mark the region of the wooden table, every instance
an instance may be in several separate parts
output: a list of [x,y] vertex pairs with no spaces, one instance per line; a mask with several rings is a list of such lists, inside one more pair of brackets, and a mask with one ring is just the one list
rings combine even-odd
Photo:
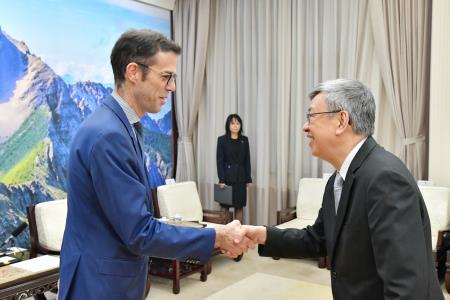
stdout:
[[23,262],[6,266],[0,268],[0,300],[10,300],[23,299],[41,294],[56,288],[59,277],[59,266],[52,265],[36,268],[36,267],[29,269],[23,267],[27,264],[31,265],[34,263],[42,261],[47,258],[39,257],[32,259]]
[[206,224],[201,223],[197,222],[187,221],[172,221],[170,220],[166,222],[168,224],[183,227],[201,228],[207,227],[206,226]]

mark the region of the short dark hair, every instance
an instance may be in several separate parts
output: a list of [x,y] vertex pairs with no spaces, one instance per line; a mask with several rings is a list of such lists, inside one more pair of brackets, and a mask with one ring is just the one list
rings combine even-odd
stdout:
[[238,134],[240,137],[243,131],[243,125],[241,117],[237,114],[230,114],[227,118],[226,120],[225,129],[227,135],[230,136],[231,136],[231,132],[229,128],[231,123],[233,119],[235,119],[239,122],[241,126],[240,125],[240,129],[238,133]]
[[[171,51],[177,54],[181,54],[181,47],[160,33],[147,29],[131,30],[125,31],[116,42],[112,50],[110,58],[116,86],[120,86],[125,80],[125,74],[127,65],[132,62],[151,65],[152,63],[152,58],[160,51],[167,52]],[[146,68],[141,67],[145,78],[147,70]]]

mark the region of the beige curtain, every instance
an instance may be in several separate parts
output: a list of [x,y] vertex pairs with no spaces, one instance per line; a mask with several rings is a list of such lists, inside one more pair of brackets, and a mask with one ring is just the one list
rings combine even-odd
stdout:
[[196,180],[197,176],[193,143],[193,136],[197,126],[197,120],[198,110],[202,97],[202,93],[204,89],[206,53],[207,51],[208,31],[210,4],[210,0],[185,0],[175,2],[174,13],[174,32],[175,41],[182,46],[182,55],[178,61],[177,68],[181,78],[177,83],[176,103],[175,110],[179,135],[178,142],[176,181]]
[[[253,224],[274,224],[276,220],[276,211],[296,203],[298,184],[301,177],[321,177],[324,172],[333,172],[332,167],[311,155],[307,140],[302,130],[309,101],[307,94],[318,83],[325,80],[339,78],[359,78],[372,89],[378,102],[376,138],[388,148],[395,148],[396,133],[389,107],[385,101],[385,91],[376,54],[368,1],[336,0],[278,0],[211,0],[209,13],[205,13],[209,22],[209,28],[205,66],[204,93],[200,93],[201,100],[198,104],[198,125],[194,129],[194,153],[196,160],[198,188],[204,208],[218,209],[218,205],[213,200],[213,184],[218,182],[215,157],[218,136],[223,134],[226,115],[237,112],[243,119],[244,134],[248,136],[250,144],[253,184],[249,191],[248,204],[244,211],[244,221]],[[188,22],[175,16],[175,27],[180,26],[177,22]],[[201,14],[182,12],[204,18]],[[186,1],[179,0],[177,6]],[[189,44],[181,44],[185,49]],[[179,161],[177,169],[182,168]],[[184,119],[188,116],[183,112]]]
[[212,186],[217,180],[217,175],[215,158],[217,137],[224,133],[225,118],[230,113],[238,112],[243,119],[244,133],[249,137],[254,184],[249,191],[249,200],[245,212],[245,221],[255,224],[274,224],[276,220],[276,210],[295,204],[299,179],[306,176],[321,177],[323,173],[333,171],[329,165],[311,156],[309,147],[302,130],[309,101],[306,94],[320,81],[341,77],[361,79],[371,87],[377,95],[382,92],[382,86],[371,34],[367,1],[231,1],[216,1],[211,1],[210,27],[206,67],[206,94],[199,108],[196,148],[199,190],[205,206],[211,208],[219,208],[212,198]]
[[401,134],[403,150],[398,154],[417,179],[427,179],[427,159],[426,138],[428,130],[429,73],[431,6],[431,1],[415,0],[396,0],[370,1],[371,15],[376,49],[381,68],[382,79],[386,90],[386,97],[390,102],[397,131]]

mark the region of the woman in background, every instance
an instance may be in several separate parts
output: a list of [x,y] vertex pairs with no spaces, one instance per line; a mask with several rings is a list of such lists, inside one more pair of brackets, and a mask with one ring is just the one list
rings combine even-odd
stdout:
[[[247,202],[247,187],[252,183],[251,172],[250,155],[248,138],[242,134],[243,129],[242,120],[238,114],[230,114],[227,118],[225,126],[226,134],[218,138],[217,147],[217,170],[220,184],[222,189],[226,185],[232,186],[232,193],[233,203],[235,218],[242,223],[243,219],[243,207],[245,207]],[[229,210],[229,206],[221,204],[222,209]]]

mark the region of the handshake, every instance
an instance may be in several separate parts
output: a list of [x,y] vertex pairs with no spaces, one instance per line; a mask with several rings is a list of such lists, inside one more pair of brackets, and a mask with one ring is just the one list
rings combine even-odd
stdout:
[[214,247],[220,249],[222,253],[231,258],[234,258],[248,251],[248,249],[254,249],[257,244],[264,244],[266,239],[266,228],[262,226],[258,226],[242,225],[238,220],[234,220],[223,227],[215,228],[216,232],[216,238]]

